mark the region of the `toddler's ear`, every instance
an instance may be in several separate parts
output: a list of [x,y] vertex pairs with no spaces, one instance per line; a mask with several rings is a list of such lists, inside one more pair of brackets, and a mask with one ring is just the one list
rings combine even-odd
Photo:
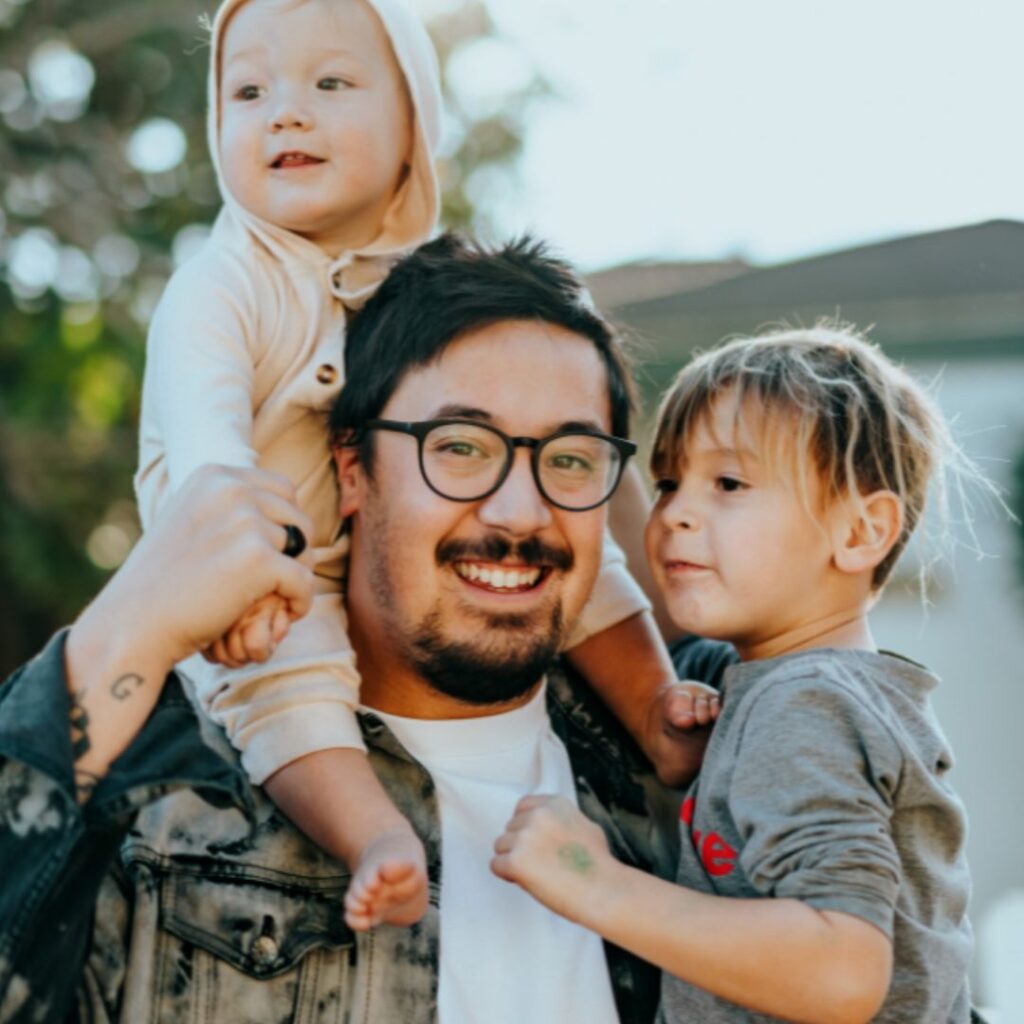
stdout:
[[853,574],[874,570],[885,558],[898,540],[903,528],[903,506],[896,494],[887,490],[880,490],[861,497],[857,505],[844,505],[845,514],[837,514],[832,531],[834,565],[841,571]]
[[340,493],[340,515],[344,520],[358,510],[363,475],[358,446],[352,446],[341,446],[333,448],[333,454]]

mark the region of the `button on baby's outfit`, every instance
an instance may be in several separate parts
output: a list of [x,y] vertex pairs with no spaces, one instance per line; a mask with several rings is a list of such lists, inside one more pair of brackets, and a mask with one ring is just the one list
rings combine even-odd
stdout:
[[250,949],[250,956],[256,966],[262,968],[269,968],[278,959],[279,949],[277,942],[271,937],[267,935],[261,935],[254,940]]
[[331,385],[337,380],[338,372],[336,368],[329,363],[324,363],[319,366],[316,373],[316,378],[319,383],[323,385]]

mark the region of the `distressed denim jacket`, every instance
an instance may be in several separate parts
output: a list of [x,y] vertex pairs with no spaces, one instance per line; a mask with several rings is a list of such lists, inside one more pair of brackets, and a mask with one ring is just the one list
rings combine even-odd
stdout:
[[[428,1024],[436,1020],[439,935],[440,824],[432,780],[373,714],[362,718],[371,763],[400,810],[410,819],[427,848],[431,907],[419,925],[353,934],[344,923],[340,903],[349,880],[345,868],[303,837],[242,774],[224,737],[197,719],[176,677],[169,678],[155,712],[82,809],[75,800],[63,657],[64,635],[59,633],[43,652],[0,687],[0,1022],[94,1022],[98,1024],[226,1024],[260,1022],[308,1024]],[[547,681],[551,723],[570,753],[581,809],[603,827],[615,856],[626,862],[669,878],[675,866],[673,801],[644,771],[631,744],[589,691],[554,670]],[[619,1013],[624,1024],[653,1021],[657,1003],[658,971],[610,944],[606,950]],[[501,955],[502,923],[479,937]]]

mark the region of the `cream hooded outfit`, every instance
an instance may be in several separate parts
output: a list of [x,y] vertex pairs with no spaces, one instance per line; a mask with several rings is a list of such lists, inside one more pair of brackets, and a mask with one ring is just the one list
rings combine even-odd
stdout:
[[[294,482],[299,503],[314,522],[319,589],[309,615],[295,623],[269,662],[230,670],[193,657],[184,666],[207,713],[226,730],[257,785],[292,760],[322,749],[364,746],[352,710],[357,706],[359,678],[348,636],[340,584],[343,568],[336,480],[325,427],[326,416],[342,384],[346,308],[358,308],[380,284],[397,258],[427,239],[435,228],[440,203],[433,163],[441,133],[441,100],[436,55],[424,28],[399,0],[366,0],[382,21],[407,84],[415,116],[410,170],[386,214],[380,235],[368,248],[332,259],[306,238],[258,218],[240,206],[225,188],[219,165],[219,58],[224,25],[244,0],[224,0],[213,23],[208,122],[210,151],[220,178],[224,204],[205,247],[174,273],[156,310],[149,332],[140,435],[140,462],[135,482],[142,523],[148,528],[170,494],[200,465],[214,463],[274,470]],[[601,574],[572,645],[649,606],[626,570],[621,552],[607,536]]]

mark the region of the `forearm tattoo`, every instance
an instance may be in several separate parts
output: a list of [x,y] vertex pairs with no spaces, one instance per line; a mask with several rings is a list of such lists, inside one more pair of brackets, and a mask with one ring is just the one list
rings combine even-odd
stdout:
[[[83,691],[73,691],[70,698],[69,721],[72,756],[75,763],[75,783],[77,796],[80,803],[84,803],[90,798],[101,778],[94,773],[78,767],[78,763],[92,748],[89,730],[90,717],[82,702]],[[125,673],[117,678],[110,686],[109,692],[116,701],[125,701],[145,683],[143,677],[136,673]]]
[[88,731],[89,723],[89,716],[81,702],[82,694],[79,690],[71,693],[71,700],[69,716],[70,722],[72,753],[75,762],[79,761],[91,748],[91,742]]
[[110,693],[116,700],[121,701],[125,700],[143,685],[144,681],[142,676],[135,673],[126,673],[115,680],[110,689]]
[[100,777],[93,773],[76,767],[74,774],[75,780],[76,795],[79,803],[85,803],[92,795],[100,781]]

